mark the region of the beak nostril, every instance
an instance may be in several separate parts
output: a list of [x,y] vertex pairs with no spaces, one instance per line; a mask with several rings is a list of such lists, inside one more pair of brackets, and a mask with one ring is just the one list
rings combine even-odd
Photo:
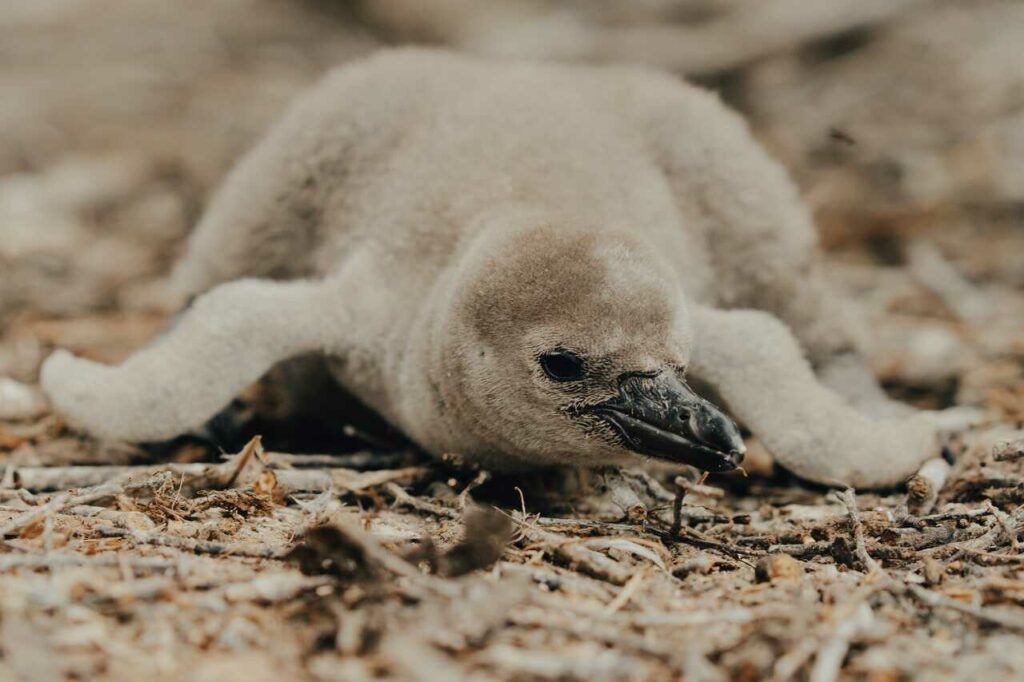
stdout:
[[634,388],[638,388],[643,384],[644,380],[656,379],[662,374],[662,370],[640,370],[625,372],[619,375],[616,380],[620,387],[624,387],[628,386]]

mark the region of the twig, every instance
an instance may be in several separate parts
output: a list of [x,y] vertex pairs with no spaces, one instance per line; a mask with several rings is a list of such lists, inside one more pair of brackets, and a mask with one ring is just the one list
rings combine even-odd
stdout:
[[168,559],[161,557],[126,557],[122,554],[111,552],[92,555],[68,552],[50,552],[45,554],[40,553],[9,554],[0,556],[0,572],[17,568],[44,569],[52,570],[57,567],[76,566],[118,567],[124,564],[136,570],[177,569],[181,567],[180,559]]
[[772,670],[771,682],[784,682],[792,678],[811,658],[819,648],[820,643],[815,637],[803,637],[794,646],[775,661]]
[[243,471],[252,459],[254,455],[262,455],[262,436],[256,435],[247,443],[233,461],[234,468],[230,475],[224,483],[224,488],[232,488],[243,472]]
[[534,517],[532,522],[538,526],[550,528],[554,530],[565,528],[571,528],[577,530],[592,530],[604,535],[608,535],[616,533],[641,533],[643,528],[639,525],[604,521],[593,519]]
[[615,599],[607,605],[604,611],[606,615],[614,614],[627,604],[633,595],[647,578],[647,571],[638,571],[621,589]]
[[560,631],[586,641],[597,641],[610,646],[628,650],[670,663],[676,656],[676,651],[669,646],[652,640],[653,638],[635,634],[615,624],[604,623],[595,618],[579,618],[567,616],[562,602],[567,600],[552,598],[548,595],[543,595],[549,598],[540,600],[545,609],[514,610],[509,615],[509,620],[512,625],[535,630]]
[[924,463],[915,475],[907,481],[907,504],[910,511],[917,515],[928,514],[934,506],[951,470],[949,463],[942,458],[934,458]]
[[[865,600],[868,595],[863,590],[841,609],[837,611],[833,619],[834,627],[830,635],[818,651],[815,662],[808,678],[810,682],[834,682],[838,677],[844,660],[849,650],[852,641],[859,634],[869,629],[873,619],[873,613]],[[875,591],[873,585],[869,591]]]
[[681,528],[679,532],[674,535],[671,530],[658,533],[663,542],[682,542],[703,549],[716,551],[730,558],[752,566],[744,557],[756,557],[763,556],[766,552],[736,546],[710,539],[694,529],[688,528]]
[[[63,515],[87,518],[93,518],[110,522],[123,527],[134,527],[153,528],[155,525],[151,518],[138,511],[123,511],[100,506],[88,505],[75,505],[53,512],[45,518],[59,517]],[[24,513],[25,509],[6,506],[0,506],[0,512]]]
[[962,602],[945,596],[917,585],[908,584],[903,587],[908,593],[926,605],[937,608],[944,608],[964,613],[982,621],[1019,631],[1024,631],[1024,619],[1015,613],[1002,612]]
[[[718,499],[723,498],[726,492],[722,489],[700,483],[694,483],[681,476],[674,477],[674,484],[679,488],[683,489],[688,493]],[[706,473],[701,479],[701,481],[706,480]]]
[[991,513],[989,509],[982,507],[983,508],[965,509],[957,509],[944,512],[916,518],[909,518],[905,521],[911,525],[934,524],[943,521],[951,520],[970,519],[987,515]]
[[624,585],[631,576],[629,568],[599,552],[590,549],[580,544],[574,539],[550,533],[526,530],[524,534],[526,540],[531,543],[540,544],[556,559],[590,576],[618,585]]
[[1015,552],[1019,552],[1020,547],[1017,537],[1017,530],[1013,527],[1013,523],[1007,514],[995,506],[987,499],[985,503],[995,518],[999,526],[1003,531],[1009,541],[1011,546]]
[[39,520],[68,508],[88,504],[95,501],[120,494],[125,490],[122,483],[112,482],[79,491],[76,495],[69,493],[58,495],[42,506],[26,511],[10,520],[0,528],[0,538],[6,537]]
[[1001,554],[967,548],[962,548],[961,553],[973,559],[976,563],[987,566],[1020,564],[1024,563],[1024,555],[1020,554]]
[[661,543],[637,537],[608,536],[610,537],[598,537],[580,538],[580,542],[589,548],[600,550],[615,550],[628,553],[634,556],[648,560],[663,571],[668,572],[668,564],[672,558],[670,553]]
[[668,533],[673,537],[679,536],[682,527],[682,507],[684,499],[687,493],[687,488],[680,484],[681,477],[677,477],[674,481],[676,488],[675,496],[672,503],[672,524]]
[[960,542],[953,542],[932,547],[922,550],[922,554],[935,558],[945,558],[953,555],[958,552],[968,550],[983,551],[993,546],[1004,532],[1001,526],[997,522],[994,527],[990,528],[979,536]]
[[229,544],[207,541],[201,541],[190,538],[154,531],[120,528],[109,526],[98,526],[91,530],[102,536],[129,539],[138,544],[144,544],[169,547],[202,554],[241,556],[246,557],[279,559],[284,557],[286,550],[281,548],[237,543]]
[[832,552],[833,546],[832,542],[824,541],[820,541],[809,544],[796,544],[772,545],[767,549],[767,553],[771,554],[776,553],[783,553],[795,558],[802,559],[810,559],[815,557],[828,555]]
[[397,504],[402,504],[427,513],[444,518],[457,519],[461,518],[461,513],[457,510],[440,505],[421,498],[410,495],[400,486],[392,482],[384,484],[384,490],[393,496]]
[[854,538],[856,556],[861,563],[868,572],[886,575],[880,564],[871,557],[867,550],[864,538],[863,530],[857,505],[855,493],[852,488],[847,488],[835,494],[847,509]]
[[513,520],[520,526],[522,538],[530,543],[539,545],[553,557],[586,574],[617,585],[624,585],[631,576],[630,571],[622,564],[599,552],[593,550],[581,544],[580,540],[540,529],[513,515]]
[[485,483],[486,481],[490,479],[491,475],[488,471],[482,469],[474,479],[474,480],[467,484],[463,490],[459,493],[458,500],[458,505],[460,509],[464,509],[466,505],[469,493],[474,489]]
[[343,468],[361,471],[392,469],[397,467],[410,458],[410,453],[404,451],[382,452],[367,450],[344,454],[298,454],[274,452],[263,452],[261,457],[271,468],[319,468],[323,469],[338,468]]
[[957,267],[950,263],[933,243],[919,240],[911,242],[908,249],[907,268],[913,278],[939,297],[949,310],[962,320],[968,322],[982,322],[990,313],[991,307],[989,301],[979,289],[965,277]]
[[743,624],[754,620],[759,616],[754,610],[740,607],[726,609],[716,609],[701,611],[643,612],[629,615],[624,621],[630,625],[640,627],[667,626],[681,627],[686,626],[696,626],[727,623]]
[[[87,465],[60,467],[18,467],[15,476],[20,486],[31,491],[61,490],[98,485],[113,480],[133,480],[167,472],[184,478],[193,487],[219,487],[213,484],[206,485],[206,481],[217,481],[222,486],[233,474],[236,466],[230,461],[223,464],[172,464],[133,466],[105,466]],[[427,467],[414,466],[401,469],[363,472],[342,468],[320,469],[287,469],[275,470],[279,488],[286,495],[302,492],[320,493],[331,490],[357,492],[393,481],[413,482],[431,471]],[[248,483],[251,474],[244,472],[236,483]]]

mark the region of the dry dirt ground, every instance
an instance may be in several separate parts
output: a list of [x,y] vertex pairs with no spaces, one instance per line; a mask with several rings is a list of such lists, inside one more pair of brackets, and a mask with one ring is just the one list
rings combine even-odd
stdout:
[[[142,0],[5,0],[0,24],[0,680],[430,680],[1021,679],[1024,674],[1024,290],[1024,16],[1020,2],[900,2],[864,18],[794,28],[792,0],[763,0],[783,37],[746,43],[740,28],[749,0],[650,0],[644,3],[565,3],[553,23],[546,2],[525,3],[546,28],[526,42],[500,0],[480,2],[471,28],[489,39],[468,40],[465,25],[420,35],[382,2],[347,3],[247,0],[171,3]],[[165,321],[136,305],[135,291],[165,272],[221,174],[293,94],[330,66],[402,37],[549,54],[569,16],[590,12],[570,30],[681,28],[716,45],[729,36],[745,49],[692,63],[683,55],[644,55],[709,83],[749,115],[762,138],[793,171],[817,213],[835,280],[862,304],[871,322],[864,337],[872,362],[893,394],[925,408],[973,407],[980,420],[948,443],[954,467],[934,463],[932,475],[884,495],[814,489],[773,468],[768,456],[753,457],[747,476],[719,476],[700,483],[694,473],[663,468],[500,477],[451,460],[431,462],[355,415],[340,434],[308,433],[275,400],[271,379],[242,396],[234,415],[250,435],[223,452],[198,440],[148,447],[94,442],[65,428],[32,393],[40,362],[54,346],[114,362],[158,333]]]

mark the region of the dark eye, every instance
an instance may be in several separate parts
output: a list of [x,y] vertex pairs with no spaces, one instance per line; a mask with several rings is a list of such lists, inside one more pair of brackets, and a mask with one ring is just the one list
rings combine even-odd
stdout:
[[545,373],[551,380],[562,382],[581,380],[584,375],[584,364],[582,358],[569,351],[560,350],[542,354],[539,359],[540,364]]

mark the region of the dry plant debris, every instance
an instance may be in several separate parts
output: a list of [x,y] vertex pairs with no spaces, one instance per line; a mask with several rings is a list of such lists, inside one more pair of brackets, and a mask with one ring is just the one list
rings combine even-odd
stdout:
[[[137,674],[173,677],[192,667],[202,670],[255,655],[277,674],[300,679],[439,679],[669,679],[679,676],[831,680],[842,674],[893,680],[913,676],[920,665],[960,678],[994,662],[1008,676],[1022,670],[1012,650],[993,651],[991,642],[1016,638],[1024,631],[1024,583],[1019,576],[1024,515],[1006,493],[1023,487],[1022,438],[966,448],[956,481],[937,495],[935,512],[914,515],[911,495],[825,494],[758,481],[686,482],[687,497],[675,515],[664,473],[604,472],[583,497],[553,479],[547,494],[567,496],[544,512],[474,503],[456,493],[480,477],[424,462],[415,479],[383,476],[367,485],[281,493],[274,484],[283,464],[262,453],[258,438],[221,464],[110,466],[107,481],[58,493],[29,485],[2,489],[2,607],[4,652],[26,644],[35,655],[48,654],[60,674],[115,679]],[[141,646],[157,637],[162,655],[142,660]],[[0,659],[13,676],[22,652]],[[322,479],[346,480],[323,467]]]

